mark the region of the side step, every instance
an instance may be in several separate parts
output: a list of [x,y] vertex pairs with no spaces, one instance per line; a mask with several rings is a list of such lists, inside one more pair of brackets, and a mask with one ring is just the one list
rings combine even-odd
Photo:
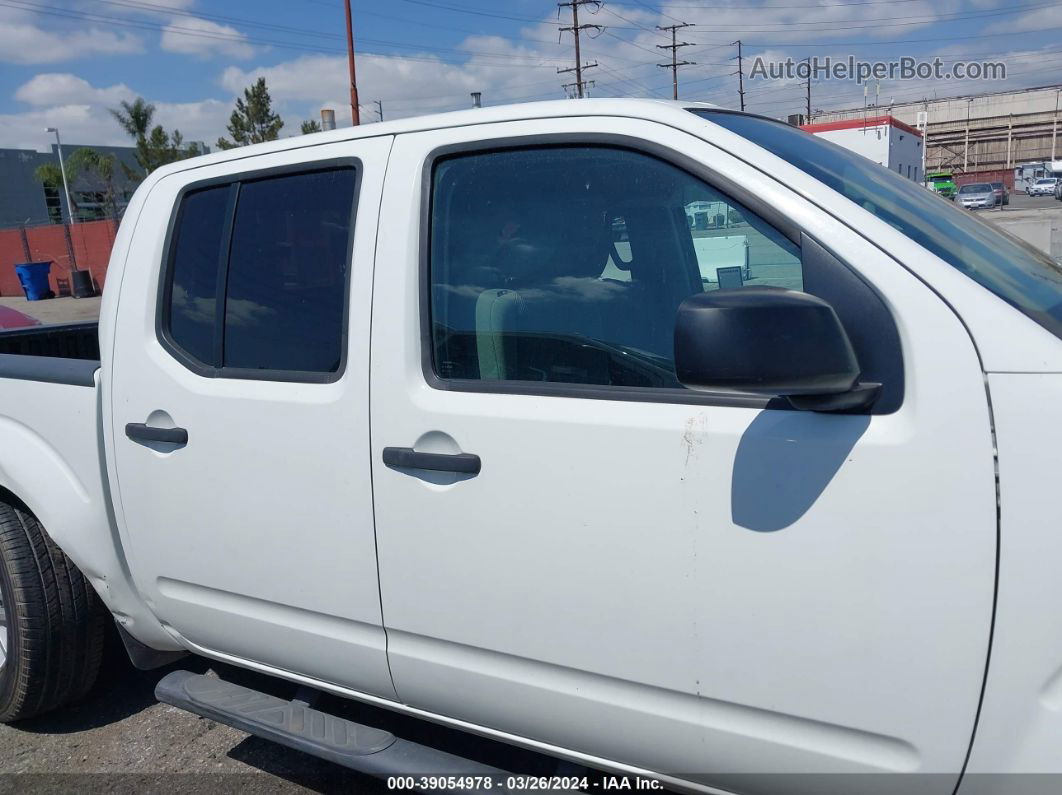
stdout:
[[490,776],[503,785],[507,772],[429,747],[401,739],[386,731],[360,724],[313,709],[298,701],[289,701],[215,678],[176,670],[165,676],[155,688],[156,698],[160,701],[266,739],[366,774],[382,778],[390,776]]

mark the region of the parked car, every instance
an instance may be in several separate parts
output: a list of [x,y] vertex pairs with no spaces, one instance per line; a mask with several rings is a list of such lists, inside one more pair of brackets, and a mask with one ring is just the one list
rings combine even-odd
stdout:
[[960,186],[956,200],[964,209],[974,209],[987,208],[996,206],[998,201],[997,196],[991,184],[987,183],[973,183]]
[[[101,309],[99,359],[0,355],[0,590],[5,610],[0,719],[13,721],[65,706],[91,688],[108,613],[138,667],[164,666],[189,651],[274,677],[268,693],[171,667],[155,692],[165,702],[359,770],[430,788],[413,774],[503,774],[377,724],[375,708],[353,723],[312,698],[318,690],[610,772],[647,776],[684,791],[850,794],[861,772],[878,792],[962,792],[1025,772],[1062,775],[1059,674],[1062,537],[1054,492],[1062,463],[1062,272],[1051,259],[870,160],[782,122],[693,103],[590,99],[477,109],[298,136],[172,163],[153,171],[136,190],[117,234]],[[713,203],[742,224],[695,230],[683,217],[691,203]],[[748,268],[733,267],[731,248],[747,251]]]
[[1049,178],[1040,178],[1028,187],[1027,192],[1028,196],[1036,196],[1053,195],[1058,182],[1057,178],[1051,177]]
[[1054,188],[1054,195],[1057,200],[1062,200],[1062,180],[1056,180]]
[[1009,205],[1009,201],[1010,197],[1009,192],[1004,183],[1000,182],[992,182],[991,185],[995,194],[997,204],[1002,206]]
[[24,328],[39,325],[38,320],[10,307],[0,305],[0,329]]

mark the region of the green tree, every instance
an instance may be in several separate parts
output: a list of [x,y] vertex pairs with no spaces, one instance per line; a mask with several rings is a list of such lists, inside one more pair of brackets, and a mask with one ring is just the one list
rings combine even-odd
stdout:
[[[46,188],[51,188],[61,193],[64,189],[63,176],[62,171],[58,163],[47,162],[37,167],[34,172],[35,178]],[[77,176],[76,164],[67,164],[67,178],[71,183]],[[73,194],[70,194],[70,206],[69,210],[72,216],[76,217],[78,210]],[[53,222],[60,223],[62,219],[61,210],[58,211],[58,215],[52,214],[53,207],[49,212]]]
[[230,149],[239,146],[276,140],[285,122],[272,110],[271,99],[264,77],[259,77],[255,83],[244,91],[244,97],[237,98],[235,109],[231,115],[227,129],[232,140],[219,138],[216,145],[221,149]]
[[320,123],[315,120],[309,120],[301,122],[301,134],[308,134],[323,131]]
[[[67,183],[70,187],[71,212],[76,218],[79,211],[78,194],[76,183],[80,180],[91,180],[94,193],[99,193],[108,216],[117,218],[119,209],[118,169],[120,162],[116,156],[109,153],[105,154],[91,148],[84,147],[76,150],[65,160]],[[63,191],[63,178],[61,169],[57,163],[44,163],[35,169],[35,177],[45,186],[59,191]]]
[[87,147],[76,150],[68,160],[68,168],[75,168],[77,173],[92,177],[101,189],[102,200],[107,216],[113,218],[117,218],[119,209],[118,194],[116,183],[118,159],[114,154],[103,153]]
[[[118,109],[110,109],[110,112],[129,136],[133,138],[136,146],[136,160],[146,174],[163,165],[203,153],[197,143],[184,147],[182,134],[176,128],[171,135],[160,125],[152,125],[156,107],[139,96],[134,102],[122,101]],[[122,164],[128,178],[137,179],[142,176],[134,173]]]

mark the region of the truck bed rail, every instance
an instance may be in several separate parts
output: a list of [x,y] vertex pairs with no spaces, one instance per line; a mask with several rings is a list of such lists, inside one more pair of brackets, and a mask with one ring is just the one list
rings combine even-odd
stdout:
[[16,379],[90,387],[94,385],[94,375],[99,366],[98,323],[88,322],[19,329],[0,332],[0,378]]
[[100,356],[98,337],[98,322],[80,322],[0,331],[0,354],[87,360],[98,360]]

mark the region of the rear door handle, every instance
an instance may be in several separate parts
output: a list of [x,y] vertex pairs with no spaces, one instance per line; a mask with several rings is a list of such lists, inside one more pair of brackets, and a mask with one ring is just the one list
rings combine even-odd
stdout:
[[481,458],[477,455],[468,453],[450,454],[445,454],[418,452],[412,448],[404,447],[386,447],[383,451],[383,462],[389,467],[441,471],[475,475],[481,471]]
[[125,433],[129,439],[140,442],[147,441],[170,443],[182,446],[188,443],[188,431],[183,428],[164,428],[149,426],[143,423],[128,423],[125,427]]

